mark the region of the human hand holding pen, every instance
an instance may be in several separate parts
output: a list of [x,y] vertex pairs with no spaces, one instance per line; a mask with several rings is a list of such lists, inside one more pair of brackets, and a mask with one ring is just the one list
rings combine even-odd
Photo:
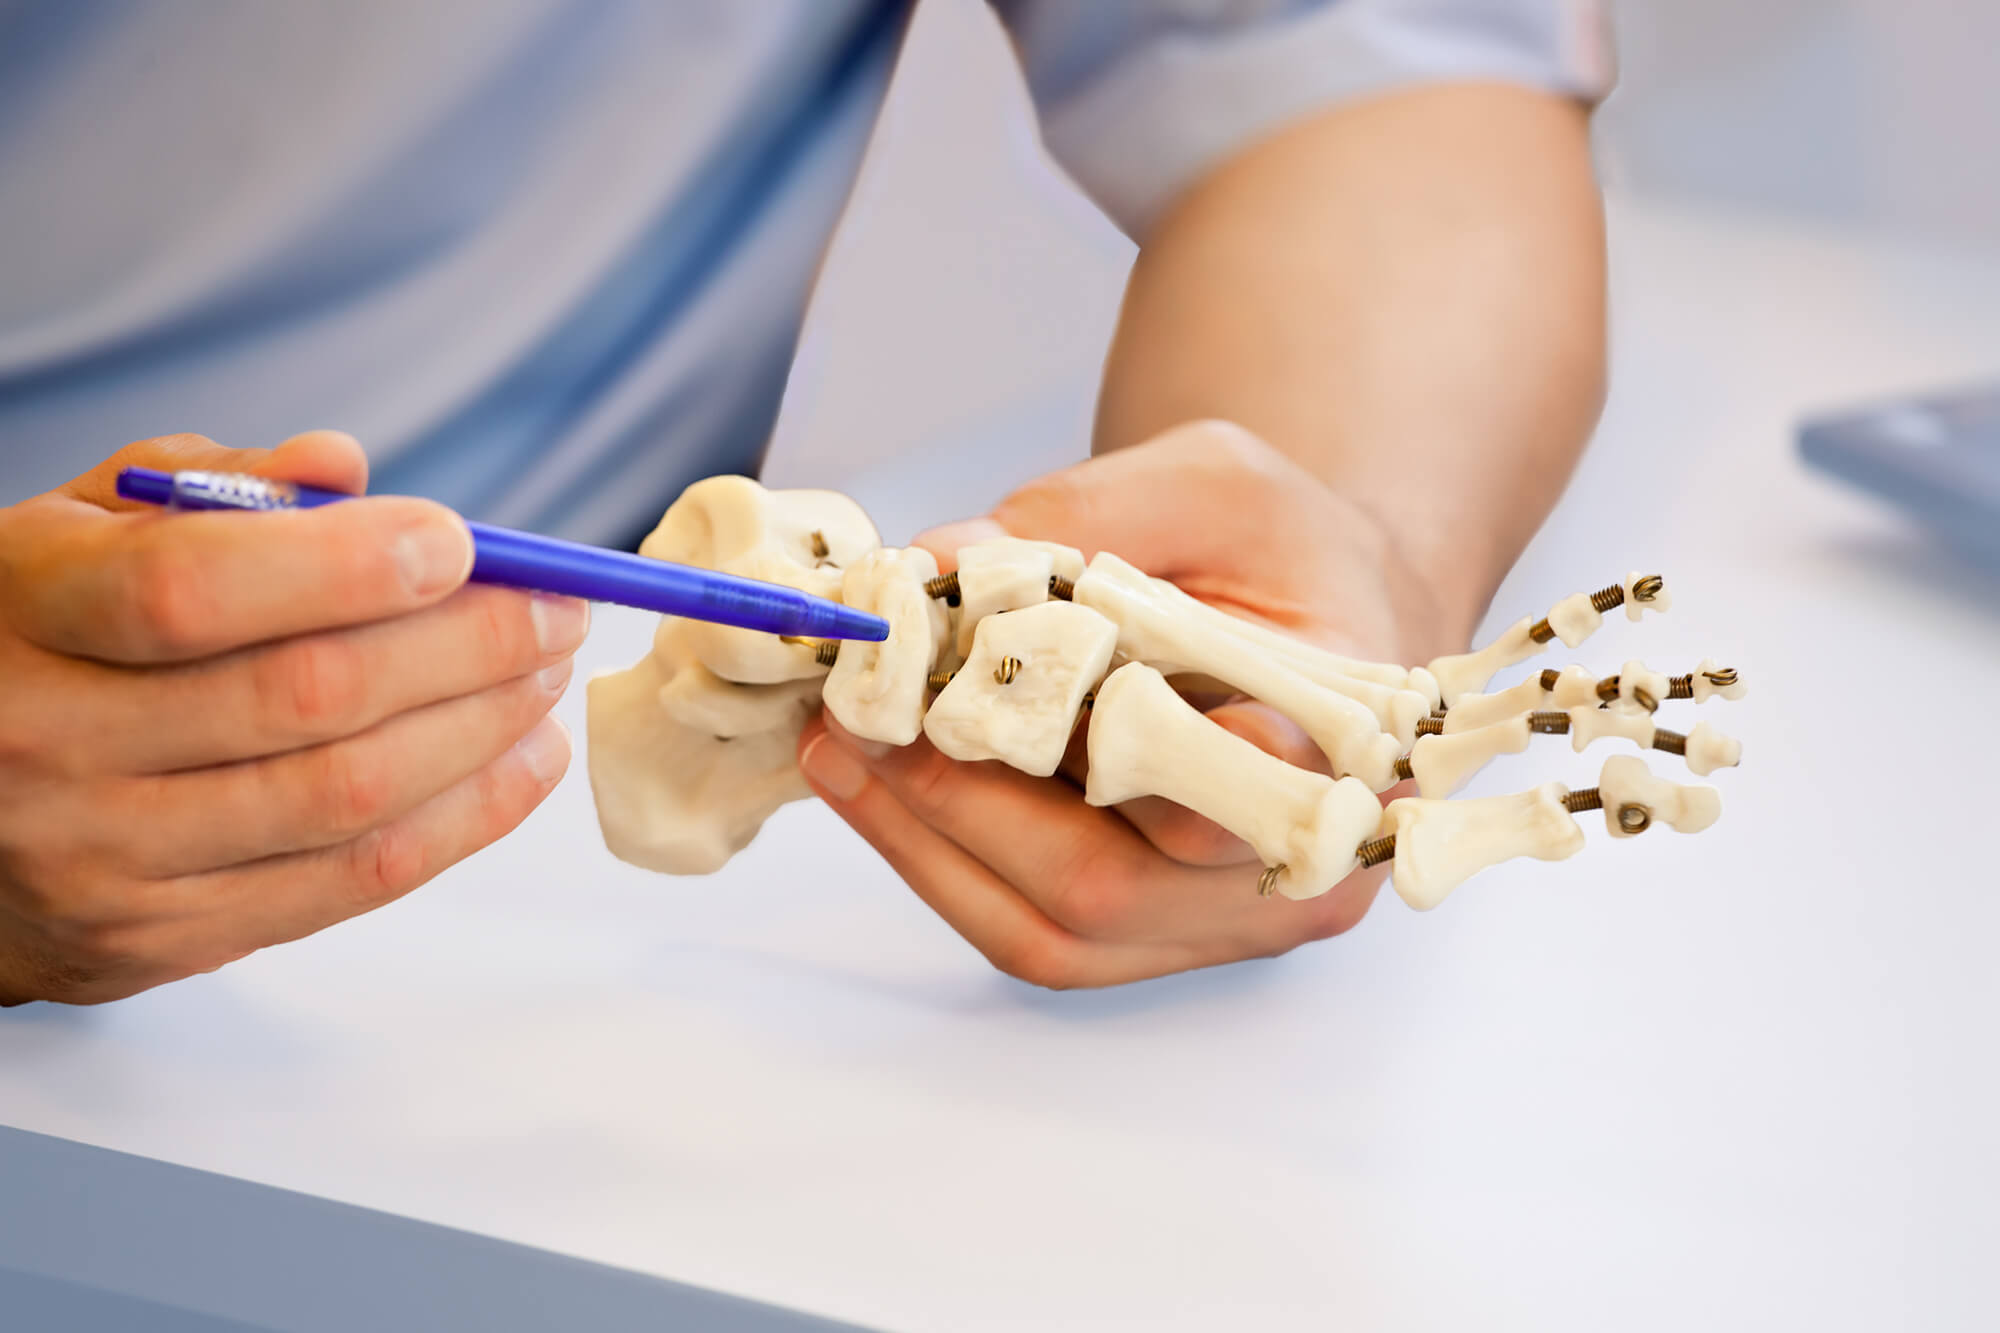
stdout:
[[138,442],[65,487],[0,511],[0,1000],[108,1001],[224,963],[389,902],[514,828],[551,790],[570,760],[569,738],[548,713],[566,685],[589,615],[584,602],[465,584],[473,553],[464,522],[434,502],[394,496],[287,513],[167,515],[117,500],[113,481],[121,466],[242,471],[355,493],[365,488],[367,462],[351,438],[317,431],[268,450],[229,450],[194,435]]

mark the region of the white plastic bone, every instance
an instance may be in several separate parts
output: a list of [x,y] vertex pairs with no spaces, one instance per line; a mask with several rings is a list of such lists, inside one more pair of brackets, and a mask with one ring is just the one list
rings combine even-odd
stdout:
[[1507,719],[1524,715],[1542,708],[1548,696],[1542,688],[1538,673],[1508,689],[1489,694],[1470,694],[1462,696],[1447,712],[1443,722],[1444,734],[1449,735],[1476,730]]
[[1708,679],[1708,673],[1722,670],[1713,660],[1704,658],[1692,675],[1692,697],[1697,704],[1706,702],[1710,698],[1718,696],[1726,700],[1734,701],[1744,697],[1746,687],[1739,677],[1734,683],[1724,686],[1718,686]]
[[1393,878],[1398,895],[1416,910],[1430,910],[1473,874],[1510,859],[1524,856],[1552,862],[1574,855],[1585,843],[1584,835],[1562,802],[1568,790],[1556,782],[1524,792],[1487,798],[1446,800],[1408,797],[1391,802],[1384,812],[1382,831],[1396,836]]
[[1625,662],[1619,673],[1619,700],[1643,708],[1638,702],[1638,694],[1642,689],[1656,707],[1668,700],[1671,682],[1665,673],[1651,670],[1641,661],[1636,659]]
[[1664,613],[1670,610],[1672,602],[1669,592],[1665,586],[1648,602],[1640,602],[1633,595],[1634,585],[1646,576],[1638,571],[1629,572],[1622,584],[1625,594],[1624,608],[1629,621],[1638,622],[1646,611]]
[[1620,814],[1626,806],[1642,806],[1649,814],[1649,823],[1664,823],[1683,833],[1697,833],[1715,824],[1721,813],[1720,794],[1712,787],[1685,786],[1655,777],[1640,758],[1622,754],[1606,760],[1600,774],[1598,786],[1608,829],[1615,838],[1634,836],[1636,832],[1625,827]]
[[1098,552],[1086,570],[1095,580],[1117,584],[1135,590],[1146,590],[1154,600],[1171,605],[1191,619],[1250,642],[1306,679],[1331,687],[1337,681],[1365,681],[1395,689],[1410,689],[1427,696],[1427,706],[1434,708],[1440,703],[1435,681],[1425,669],[1352,659],[1317,647],[1266,626],[1230,614],[1189,595],[1169,581],[1153,578],[1110,552]]
[[[923,716],[923,731],[941,753],[958,760],[998,759],[1032,775],[1051,776],[1060,765],[1085,695],[1107,670],[1117,638],[1117,628],[1092,609],[1060,600],[985,617],[976,630],[970,656]],[[1020,664],[1010,680],[1000,679],[1001,662],[1010,656]]]
[[1741,742],[1718,731],[1706,722],[1700,722],[1687,736],[1685,744],[1685,757],[1689,769],[1698,776],[1706,776],[1721,768],[1734,767],[1740,763],[1742,750]]
[[1528,749],[1531,733],[1525,713],[1470,731],[1418,738],[1410,753],[1410,767],[1421,797],[1441,799],[1452,795],[1495,758],[1503,754],[1518,754]]
[[929,672],[938,654],[940,630],[948,627],[939,601],[926,594],[923,584],[937,574],[936,558],[922,548],[881,548],[867,553],[844,573],[840,598],[849,606],[885,617],[891,630],[886,642],[841,641],[837,660],[825,681],[823,697],[827,710],[850,732],[859,737],[898,746],[912,743],[921,732]]
[[[716,870],[753,838],[767,817],[784,803],[811,795],[793,760],[798,735],[814,706],[814,682],[760,687],[750,713],[716,702],[709,718],[733,718],[740,723],[776,710],[777,726],[720,740],[713,732],[678,720],[663,704],[675,670],[654,654],[627,670],[600,675],[588,682],[587,752],[590,783],[604,840],[614,855],[633,864],[669,874],[705,874]],[[706,686],[676,694],[683,702],[699,698]]]
[[1129,660],[1146,663],[1165,673],[1184,671],[1206,675],[1270,706],[1299,725],[1324,752],[1338,774],[1357,776],[1373,790],[1384,790],[1395,782],[1393,767],[1401,747],[1394,736],[1384,733],[1373,712],[1355,699],[1311,681],[1253,643],[1226,631],[1209,617],[1190,613],[1186,605],[1194,602],[1165,582],[1148,578],[1107,553],[1099,553],[1075,587],[1075,602],[1098,610],[1118,626],[1117,651]]
[[[718,476],[699,481],[685,490],[640,547],[640,554],[796,587],[818,596],[838,599],[843,569],[880,544],[872,522],[850,498],[828,490],[768,490],[745,476]],[[824,675],[827,669],[815,660],[813,647],[748,629],[689,621],[686,642],[706,668],[727,681],[769,683]],[[815,535],[826,551],[819,555]]]
[[676,724],[718,739],[733,739],[764,734],[792,726],[801,714],[810,712],[819,682],[811,679],[765,685],[744,685],[720,679],[695,660],[657,649],[652,659],[661,666],[658,704]]
[[1618,703],[1608,707],[1578,706],[1567,710],[1571,722],[1570,734],[1573,751],[1580,753],[1600,739],[1619,738],[1630,740],[1644,750],[1652,745],[1656,730],[1652,715],[1633,705]]
[[1009,537],[968,545],[958,552],[959,619],[957,649],[961,656],[968,656],[979,623],[988,616],[1037,604],[1050,599],[1050,579],[1054,571],[1054,555],[1043,545]]
[[1382,807],[1367,786],[1354,778],[1333,779],[1287,764],[1206,718],[1179,696],[1156,670],[1135,661],[1119,668],[1100,686],[1088,731],[1089,772],[1084,799],[1102,807],[1148,795],[1164,797],[1209,818],[1246,841],[1268,865],[1286,867],[1275,883],[1278,892],[1292,899],[1310,898],[1325,892],[1355,869],[1355,850],[1379,825]]
[[1602,624],[1602,615],[1594,606],[1590,593],[1577,593],[1559,601],[1548,613],[1547,620],[1559,639],[1568,647],[1575,648],[1591,636]]
[[1523,617],[1484,648],[1471,652],[1435,658],[1428,665],[1428,670],[1437,678],[1443,702],[1448,709],[1465,695],[1482,690],[1500,670],[1529,659],[1542,651],[1542,646],[1534,641],[1530,634],[1534,622]]
[[1550,697],[1555,709],[1560,710],[1585,706],[1594,707],[1599,701],[1597,693],[1599,682],[1597,677],[1587,669],[1579,665],[1572,664],[1561,669]]

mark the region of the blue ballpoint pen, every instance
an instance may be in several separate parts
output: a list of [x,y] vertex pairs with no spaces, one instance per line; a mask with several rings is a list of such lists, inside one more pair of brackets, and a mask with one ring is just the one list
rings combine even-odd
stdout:
[[[788,636],[883,641],[890,630],[885,619],[785,586],[469,521],[475,549],[471,580],[572,596]],[[354,498],[345,494],[243,474],[197,471],[168,472],[128,466],[117,476],[116,493],[130,500],[189,510],[264,510],[313,507]]]

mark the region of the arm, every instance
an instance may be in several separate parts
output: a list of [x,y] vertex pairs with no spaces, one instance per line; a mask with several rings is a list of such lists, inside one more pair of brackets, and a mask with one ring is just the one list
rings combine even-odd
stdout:
[[1598,414],[1604,374],[1604,239],[1583,107],[1564,97],[1503,85],[1436,85],[1329,112],[1254,145],[1191,188],[1150,235],[1134,269],[1106,370],[1094,444],[1098,453],[1136,443],[1182,421],[1217,416],[1245,426],[1300,463],[1382,526],[1407,575],[1405,594],[1435,598],[1442,652],[1456,650],[1475,627],[1496,587],[1559,496]]

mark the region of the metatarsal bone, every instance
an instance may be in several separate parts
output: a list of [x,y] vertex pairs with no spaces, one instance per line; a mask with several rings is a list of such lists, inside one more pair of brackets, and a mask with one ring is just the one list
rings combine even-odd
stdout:
[[1257,623],[1230,614],[1192,597],[1167,580],[1155,579],[1110,552],[1099,552],[1091,561],[1086,574],[1095,582],[1109,583],[1147,596],[1193,619],[1258,646],[1308,680],[1327,686],[1336,680],[1358,680],[1386,686],[1393,690],[1410,689],[1429,695],[1427,706],[1436,707],[1440,701],[1429,672],[1394,664],[1360,661],[1329,652]]
[[[881,543],[871,522],[851,498],[826,490],[769,491],[747,477],[718,475],[687,487],[640,546],[641,555],[782,584],[837,600],[844,568]],[[816,661],[813,645],[741,628],[691,620],[686,627],[687,643],[703,665],[723,679],[746,683],[772,683],[822,676],[827,669]]]
[[941,604],[927,594],[923,583],[937,575],[936,558],[921,548],[880,548],[864,555],[843,576],[841,598],[846,605],[883,616],[890,624],[890,636],[884,642],[843,641],[822,692],[826,708],[850,733],[862,738],[900,746],[912,743],[921,732],[929,672],[939,652],[939,633],[948,626]]
[[1037,776],[1054,775],[1061,762],[1085,695],[1107,670],[1117,638],[1117,628],[1094,610],[1068,602],[1054,601],[990,616],[979,623],[970,656],[923,716],[923,731],[941,753],[958,760],[997,759]]
[[1532,734],[1525,713],[1475,730],[1419,738],[1410,752],[1409,767],[1423,797],[1441,799],[1452,795],[1496,757],[1526,751]]
[[1163,797],[1207,817],[1246,841],[1269,865],[1286,867],[1276,880],[1276,891],[1296,900],[1323,894],[1356,868],[1355,849],[1378,828],[1383,809],[1367,785],[1353,778],[1334,779],[1289,765],[1206,718],[1180,697],[1156,670],[1135,661],[1118,669],[1100,686],[1089,724],[1086,802],[1103,807],[1149,795]]
[[1451,709],[1462,696],[1481,690],[1502,669],[1534,657],[1542,651],[1542,645],[1535,642],[1530,633],[1534,622],[1524,617],[1483,648],[1472,652],[1435,658],[1427,666],[1437,680],[1444,705]]
[[1447,712],[1443,721],[1443,732],[1448,735],[1476,730],[1510,718],[1522,716],[1541,709],[1548,693],[1542,689],[1539,676],[1532,676],[1517,685],[1505,690],[1490,694],[1470,694],[1462,696]]
[[[1720,816],[1720,795],[1713,787],[1685,786],[1655,777],[1640,759],[1622,754],[1607,760],[1601,771],[1598,787],[1609,831],[1615,837],[1632,837],[1655,822],[1664,823],[1683,833],[1697,833],[1713,825]],[[1626,813],[1634,808],[1644,813],[1640,815]]]
[[1117,652],[1163,671],[1185,671],[1209,676],[1270,706],[1302,727],[1322,750],[1338,773],[1356,776],[1374,790],[1384,790],[1395,782],[1394,763],[1401,748],[1396,738],[1383,732],[1373,712],[1357,701],[1310,680],[1205,615],[1189,613],[1188,605],[1200,605],[1161,581],[1147,578],[1102,552],[1075,586],[1075,602],[1100,611],[1118,626]]
[[1562,801],[1568,789],[1556,782],[1521,793],[1478,799],[1441,800],[1408,797],[1391,802],[1384,812],[1382,831],[1396,836],[1393,880],[1397,893],[1413,908],[1426,911],[1436,906],[1454,889],[1478,871],[1520,856],[1555,862],[1573,855],[1584,846],[1584,835]]

